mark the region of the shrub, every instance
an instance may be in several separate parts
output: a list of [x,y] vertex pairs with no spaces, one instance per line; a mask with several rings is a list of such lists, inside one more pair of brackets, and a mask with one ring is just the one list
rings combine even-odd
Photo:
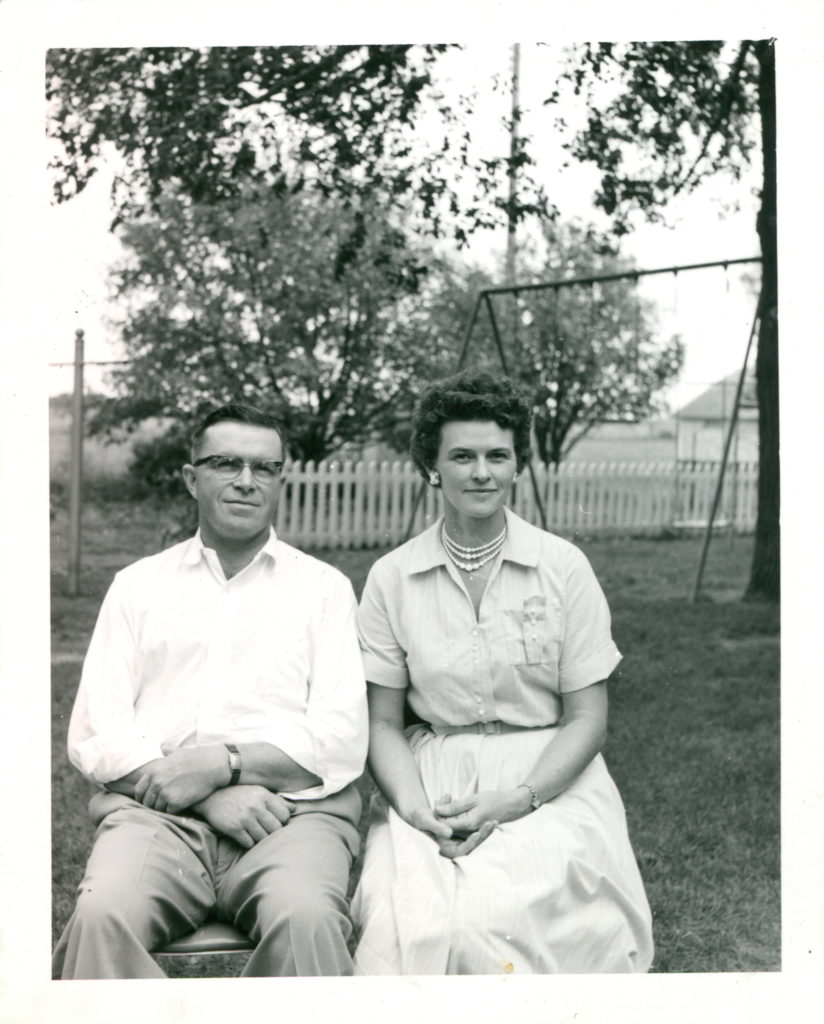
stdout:
[[136,441],[133,450],[133,458],[128,471],[136,495],[188,499],[181,474],[181,467],[190,460],[188,433],[182,423],[175,422],[162,434],[148,439]]

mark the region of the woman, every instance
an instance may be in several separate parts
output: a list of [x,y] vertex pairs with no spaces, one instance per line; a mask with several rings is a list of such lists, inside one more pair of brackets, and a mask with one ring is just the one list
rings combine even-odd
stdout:
[[[570,543],[528,524],[503,506],[511,484],[529,458],[530,409],[508,379],[470,370],[426,389],[413,426],[412,457],[431,486],[442,489],[444,514],[430,529],[374,563],[364,590],[358,617],[370,704],[370,767],[377,786],[361,879],[353,901],[353,915],[360,938],[354,967],[358,974],[458,974],[646,971],[652,960],[650,912],[629,841],[621,799],[600,756],[607,725],[606,679],[621,658],[611,636],[606,600],[584,555]],[[404,729],[405,701],[422,723]]]

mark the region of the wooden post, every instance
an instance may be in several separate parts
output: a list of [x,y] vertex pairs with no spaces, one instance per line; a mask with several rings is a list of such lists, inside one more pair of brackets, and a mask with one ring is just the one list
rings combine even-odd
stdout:
[[75,333],[74,386],[72,405],[71,451],[69,510],[69,545],[67,590],[70,597],[78,594],[80,567],[83,449],[83,387],[84,365],[84,330],[78,329]]

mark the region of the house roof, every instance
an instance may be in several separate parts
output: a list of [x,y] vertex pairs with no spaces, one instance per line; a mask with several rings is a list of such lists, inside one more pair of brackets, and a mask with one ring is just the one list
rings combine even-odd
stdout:
[[[682,420],[728,421],[733,408],[740,372],[735,372],[712,385],[705,391],[678,411],[677,416]],[[754,372],[748,369],[743,388],[739,418],[746,419],[757,419],[757,404],[755,378]]]

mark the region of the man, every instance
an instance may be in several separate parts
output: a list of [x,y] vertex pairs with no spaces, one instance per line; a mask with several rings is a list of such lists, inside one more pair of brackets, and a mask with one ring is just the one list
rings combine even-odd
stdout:
[[186,486],[198,504],[199,528],[194,538],[119,571],[104,601],[88,652],[69,729],[69,756],[78,769],[101,787],[89,804],[97,832],[75,909],[53,956],[56,978],[128,978],[165,976],[149,954],[214,914],[235,924],[257,943],[243,973],[270,977],[351,974],[346,897],[349,870],[358,845],[359,796],[353,784],[363,769],[367,740],[365,686],[354,626],[355,599],[349,582],[340,572],[278,540],[272,527],[284,455],[283,431],[271,417],[248,406],[226,405],[209,414],[193,435],[191,462],[182,468]]

